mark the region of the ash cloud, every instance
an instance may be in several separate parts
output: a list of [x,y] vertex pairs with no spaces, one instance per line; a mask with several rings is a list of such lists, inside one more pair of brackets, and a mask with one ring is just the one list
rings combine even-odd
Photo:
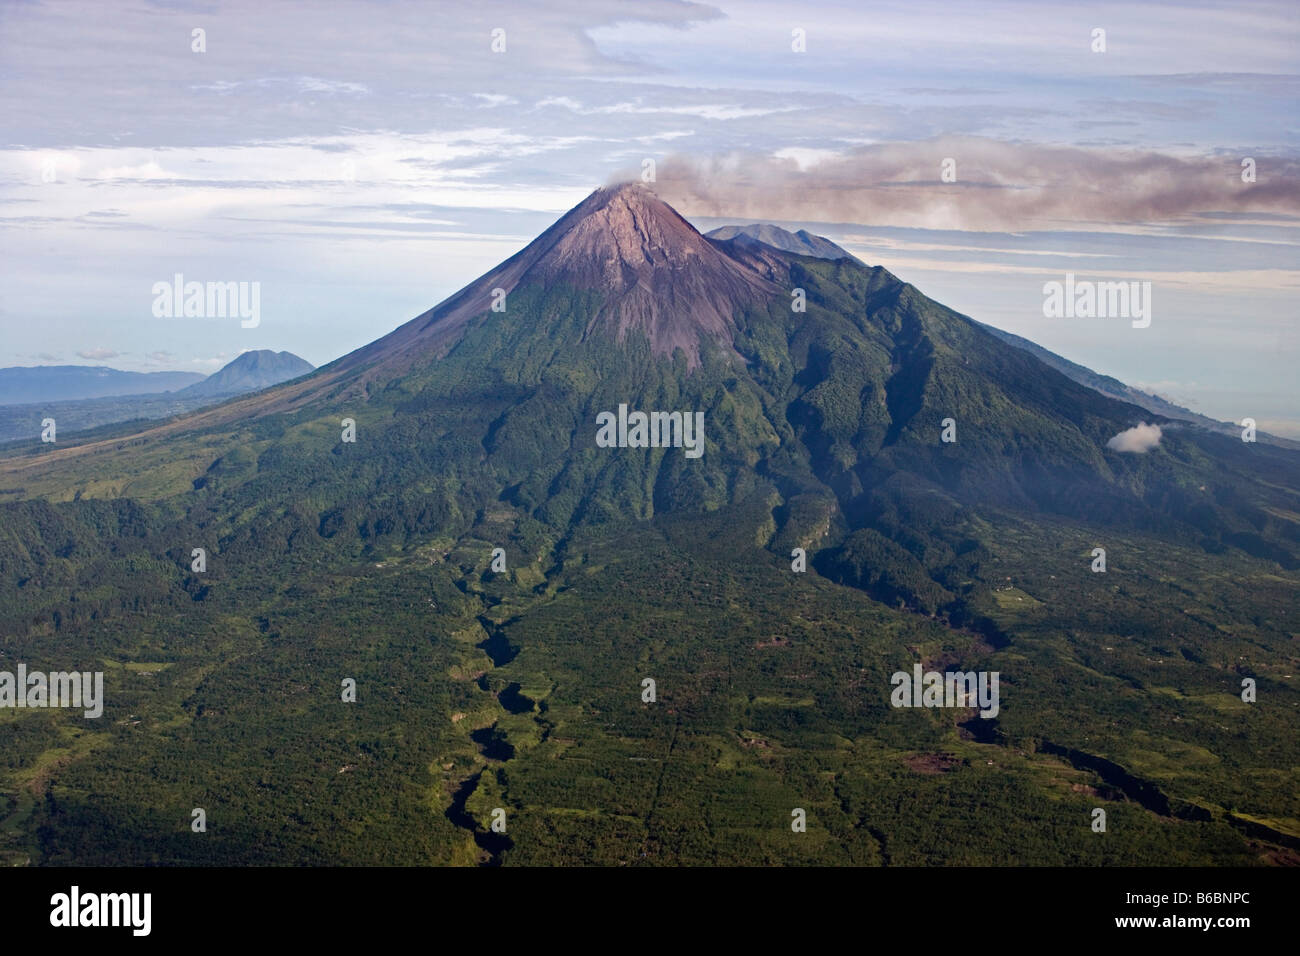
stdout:
[[[921,228],[973,230],[1053,229],[1061,226],[1196,221],[1212,213],[1300,213],[1300,159],[1251,154],[1184,157],[1149,151],[1029,145],[976,137],[943,137],[931,140],[870,145],[802,164],[795,156],[737,152],[700,158],[673,154],[657,164],[657,194],[687,216],[763,220],[842,222]],[[1243,183],[1241,161],[1249,155],[1256,160],[1255,183]],[[941,163],[948,157],[956,162],[956,182],[942,182]]]

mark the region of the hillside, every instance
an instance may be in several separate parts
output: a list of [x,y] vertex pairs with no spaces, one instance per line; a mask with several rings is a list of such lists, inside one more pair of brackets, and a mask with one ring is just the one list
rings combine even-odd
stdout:
[[[1146,392],[1057,355],[1023,337],[986,325],[990,333],[1010,344],[1029,352],[1041,361],[1075,381],[1108,396],[1132,403],[1162,417],[1191,423],[1223,435],[1240,435],[1241,426],[1230,422],[1221,422],[1173,403],[1157,395]],[[1300,451],[1300,443],[1259,431],[1258,440]]]

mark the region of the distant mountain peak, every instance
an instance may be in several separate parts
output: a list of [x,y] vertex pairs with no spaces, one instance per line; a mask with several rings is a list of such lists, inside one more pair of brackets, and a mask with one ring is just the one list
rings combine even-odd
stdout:
[[183,397],[215,396],[255,391],[297,378],[314,370],[314,366],[288,351],[264,350],[245,351],[208,378],[177,393]]
[[851,254],[830,240],[813,234],[804,229],[793,232],[769,223],[758,223],[747,225],[730,225],[718,228],[706,234],[706,238],[720,242],[734,242],[741,245],[760,243],[782,251],[831,260],[854,258]]

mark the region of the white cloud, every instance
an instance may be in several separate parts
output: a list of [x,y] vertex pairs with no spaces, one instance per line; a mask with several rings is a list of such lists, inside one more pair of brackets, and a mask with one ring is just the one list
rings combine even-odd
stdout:
[[708,120],[730,120],[750,118],[797,111],[802,108],[797,106],[771,107],[746,107],[736,104],[696,104],[677,106],[642,105],[635,103],[619,103],[583,111],[592,114],[664,114],[690,116]]
[[773,155],[779,159],[792,159],[797,165],[800,172],[804,171],[822,162],[840,158],[843,154],[837,150],[800,147],[787,147],[776,151]]
[[1107,447],[1112,450],[1122,452],[1145,453],[1158,445],[1163,435],[1159,426],[1142,423],[1134,427],[1121,432],[1108,440]]
[[297,79],[297,86],[301,92],[356,94],[366,94],[371,91],[363,84],[331,80],[308,76],[304,76]]
[[575,99],[565,96],[546,97],[536,103],[536,108],[543,108],[551,106],[561,106],[575,112],[581,112],[583,109],[583,105]]
[[95,348],[77,351],[77,355],[83,359],[97,361],[101,361],[115,358],[123,353],[103,347]]

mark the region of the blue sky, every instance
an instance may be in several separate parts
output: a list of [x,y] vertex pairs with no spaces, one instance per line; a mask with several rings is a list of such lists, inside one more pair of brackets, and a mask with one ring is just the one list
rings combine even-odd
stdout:
[[[1072,359],[1224,420],[1252,416],[1266,429],[1299,438],[1297,303],[1300,299],[1300,7],[1294,3],[832,3],[520,2],[516,3],[8,2],[0,5],[0,365],[67,363],[211,371],[247,348],[288,349],[319,365],[388,332],[516,251],[593,188],[656,161],[658,192],[703,229],[727,222],[772,221],[824,234],[961,312],[1026,336]],[[1044,318],[1042,285],[1070,271],[1082,278],[1152,282],[1153,323],[1140,330],[1121,320]],[[251,330],[230,319],[155,319],[151,288],[179,272],[188,280],[260,282],[262,323]],[[1256,182],[1242,183],[1239,163],[1255,160]],[[942,159],[955,160],[956,182],[941,181]],[[505,30],[505,52],[491,51],[493,29]],[[1105,30],[1106,52],[1094,52],[1094,29]],[[204,30],[205,52],[194,52],[193,30]],[[792,31],[803,30],[805,51],[793,51]]]

